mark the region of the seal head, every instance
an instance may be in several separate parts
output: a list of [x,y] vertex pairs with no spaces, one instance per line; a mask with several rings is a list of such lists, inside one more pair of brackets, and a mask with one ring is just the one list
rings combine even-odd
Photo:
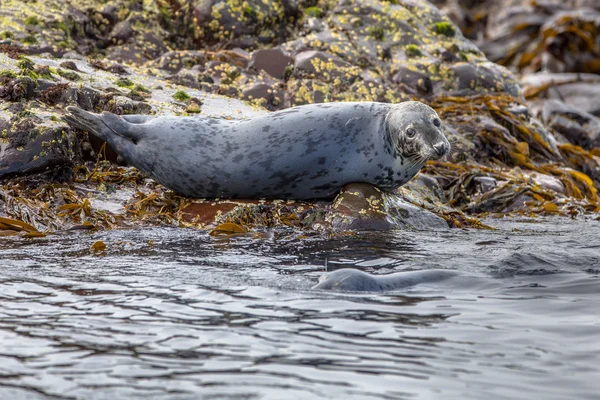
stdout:
[[434,109],[420,102],[412,101],[398,104],[390,110],[387,119],[387,132],[390,141],[395,151],[396,157],[401,157],[413,164],[421,166],[429,159],[439,159],[450,152],[450,144],[444,135],[442,123]]
[[436,269],[400,272],[386,275],[373,275],[359,270],[348,268],[343,268],[330,273],[325,274],[320,277],[319,282],[313,289],[347,292],[372,292],[391,291],[411,287],[420,284],[437,282],[457,276],[454,271]]

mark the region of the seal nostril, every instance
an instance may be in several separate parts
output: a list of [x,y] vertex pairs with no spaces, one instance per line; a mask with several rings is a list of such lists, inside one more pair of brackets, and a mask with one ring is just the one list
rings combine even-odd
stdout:
[[438,143],[433,146],[434,150],[436,151],[437,155],[441,157],[442,156],[446,154],[448,150],[448,148],[447,144],[442,142],[443,143]]

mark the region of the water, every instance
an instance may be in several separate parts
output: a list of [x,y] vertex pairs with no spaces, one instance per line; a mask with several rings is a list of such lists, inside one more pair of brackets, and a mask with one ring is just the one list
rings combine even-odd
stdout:
[[[297,238],[290,232],[271,232],[232,238],[216,238],[188,229],[152,229],[89,233],[81,232],[32,240],[3,237],[0,248],[0,399],[455,399],[599,399],[600,384],[600,222],[554,219],[539,221],[487,221],[501,229],[494,231],[454,230],[431,232],[362,233],[331,238],[320,236]],[[379,274],[408,269],[445,268],[459,271],[463,277],[386,294],[323,293],[311,290],[326,265],[330,269],[350,266]],[[98,239],[107,243],[106,252],[95,256],[88,249]]]

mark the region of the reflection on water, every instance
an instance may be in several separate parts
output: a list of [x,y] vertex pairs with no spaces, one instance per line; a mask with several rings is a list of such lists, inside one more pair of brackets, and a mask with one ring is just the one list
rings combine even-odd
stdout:
[[[363,233],[332,238],[318,236],[298,239],[285,232],[267,232],[260,237],[214,238],[193,230],[175,229],[86,233],[32,240],[12,239],[0,241],[0,399],[132,399],[136,398],[193,399],[394,399],[413,398],[574,399],[597,398],[600,369],[600,279],[600,228],[597,221],[548,220],[541,223],[490,221],[499,231],[468,231]],[[352,266],[377,274],[408,269],[445,268],[459,271],[464,278],[424,285],[397,293],[365,294],[322,293],[310,289],[326,266],[330,269]],[[88,249],[95,240],[106,241],[107,252],[93,256]]]

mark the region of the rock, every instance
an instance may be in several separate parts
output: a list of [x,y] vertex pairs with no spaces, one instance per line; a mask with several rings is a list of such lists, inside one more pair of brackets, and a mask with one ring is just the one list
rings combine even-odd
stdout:
[[110,47],[107,52],[107,58],[118,63],[122,63],[134,65],[138,65],[146,63],[149,59],[144,55],[142,50],[134,45],[129,43],[127,44],[119,45]]
[[582,147],[585,149],[590,150],[596,147],[600,147],[600,118],[577,108],[566,104],[558,100],[549,100],[544,103],[542,114],[542,119],[548,127],[559,133],[571,143]]
[[78,148],[73,146],[74,137],[64,133],[62,128],[55,128],[38,135],[36,131],[27,129],[20,132],[7,132],[9,143],[0,142],[0,179],[46,172],[51,172],[53,177],[69,177],[73,173],[65,170],[72,168],[74,156],[73,151]]
[[275,84],[259,83],[257,82],[246,88],[242,92],[243,99],[250,100],[264,99],[264,102],[260,102],[262,106],[268,109],[273,110],[277,109],[283,102],[285,93],[279,85]]
[[534,109],[541,109],[545,100],[550,99],[557,99],[578,109],[592,114],[596,116],[600,116],[600,76],[595,74],[571,73],[558,73],[538,72],[540,73],[527,74],[522,77],[520,83],[525,95],[529,100],[529,106]]
[[447,229],[448,225],[445,220],[426,210],[408,202],[398,195],[385,193],[371,185],[363,183],[353,183],[345,186],[333,202],[330,213],[324,218],[332,225],[335,230],[379,230],[402,229]]
[[342,231],[345,230],[389,230],[394,228],[394,224],[388,220],[384,204],[383,192],[371,185],[363,183],[346,184],[332,203],[331,213],[326,216],[326,220],[333,226],[334,230]]
[[316,33],[324,31],[326,29],[326,25],[323,21],[313,17],[308,17],[304,23],[304,29],[308,32],[316,32]]
[[219,223],[219,219],[239,206],[249,204],[258,204],[258,201],[253,202],[222,200],[213,201],[209,200],[204,201],[195,201],[187,206],[182,210],[183,216],[183,220],[189,223],[197,223],[206,227],[211,227],[216,225]]
[[198,89],[202,86],[199,81],[199,72],[197,68],[190,69],[182,68],[175,74],[168,77],[169,80],[176,84],[193,88]]
[[473,178],[474,183],[475,182],[476,186],[476,190],[480,193],[486,193],[491,191],[497,187],[498,183],[496,179],[492,177],[482,176],[478,176]]
[[116,24],[112,30],[108,37],[113,43],[118,44],[122,44],[132,39],[134,32],[131,21],[127,19],[126,21],[122,21]]
[[286,71],[289,65],[293,64],[294,60],[288,56],[279,48],[275,48],[271,49],[266,49],[258,50],[253,52],[250,60],[249,67],[258,70],[263,70],[276,79],[283,79]]
[[75,71],[80,71],[77,67],[75,63],[72,61],[66,61],[59,64],[59,66],[63,68]]
[[227,40],[229,46],[245,49],[276,43],[284,42],[291,33],[299,17],[298,3],[289,1],[281,2],[254,1],[244,2],[244,6],[240,7],[237,2],[228,2],[216,0],[211,0],[201,3],[192,10],[188,10],[185,15],[175,18],[173,25],[186,27],[194,23],[204,43],[210,46],[222,41]]
[[151,60],[153,60],[159,57],[163,54],[168,51],[163,39],[154,33],[150,32],[144,32],[140,40],[138,40],[139,46],[142,50],[145,57]]
[[105,111],[108,111],[118,115],[135,114],[148,114],[153,108],[147,103],[139,101],[135,101],[127,97],[123,96],[114,96],[107,104],[105,107]]
[[118,19],[118,14],[119,8],[114,4],[109,3],[109,4],[104,5],[100,12],[104,18],[106,18],[111,25],[113,25],[117,23]]
[[546,190],[548,190],[564,195],[566,194],[565,185],[556,177],[536,172],[532,172],[527,175],[533,180],[533,182],[537,185]]
[[396,195],[387,195],[385,203],[386,214],[393,225],[395,229],[414,229],[418,230],[437,229],[448,229],[449,225],[445,220],[432,212],[417,206]]
[[350,64],[339,57],[320,51],[311,50],[297,54],[294,61],[294,74],[301,75],[304,73],[312,74],[323,73],[332,77],[337,76],[344,73],[340,69],[351,67]]

